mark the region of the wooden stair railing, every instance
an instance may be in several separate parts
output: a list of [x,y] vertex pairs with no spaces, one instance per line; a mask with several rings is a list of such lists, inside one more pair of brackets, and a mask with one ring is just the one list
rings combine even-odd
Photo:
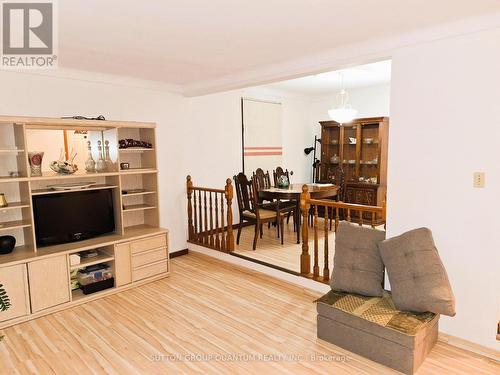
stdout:
[[[307,185],[303,185],[301,196],[301,209],[303,217],[302,234],[302,251],[300,259],[301,265],[300,270],[301,276],[313,279],[320,282],[329,283],[331,271],[329,261],[329,240],[328,235],[331,230],[335,232],[342,217],[349,222],[353,222],[351,214],[354,212],[359,212],[357,223],[361,226],[366,224],[366,214],[371,215],[371,222],[368,224],[373,228],[379,225],[384,225],[385,229],[386,211],[385,200],[382,206],[371,206],[345,203],[340,201],[322,200],[311,199],[309,194]],[[309,252],[309,232],[310,228],[307,224],[311,206],[313,207],[313,224],[312,228],[313,232],[313,269],[311,274],[311,256]],[[319,263],[319,240],[318,231],[322,229],[324,232],[324,259],[322,272],[320,272]],[[324,217],[321,229],[318,220],[318,207],[324,207]],[[332,221],[335,221],[332,227]]]
[[233,219],[232,209],[233,191],[232,180],[228,178],[224,189],[218,189],[193,186],[192,178],[188,175],[186,179],[187,190],[188,236],[188,242],[223,252],[230,252],[234,251],[235,242],[232,225]]

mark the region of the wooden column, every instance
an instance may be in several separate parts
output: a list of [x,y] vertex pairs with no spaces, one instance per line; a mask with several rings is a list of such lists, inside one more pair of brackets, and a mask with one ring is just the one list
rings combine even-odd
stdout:
[[193,215],[192,198],[193,183],[190,175],[188,175],[186,179],[187,191],[188,204],[187,208],[188,212],[188,238],[191,242],[194,238]]
[[308,203],[310,196],[307,185],[303,185],[302,192],[300,197],[301,203],[301,208],[303,220],[302,231],[302,253],[300,258],[301,266],[301,274],[306,276],[310,274],[310,258],[308,240],[308,219],[310,204]]
[[232,224],[233,218],[232,209],[233,191],[232,180],[229,178],[226,180],[225,193],[227,204],[227,235],[226,250],[229,252],[234,251],[234,241],[235,243],[233,232]]

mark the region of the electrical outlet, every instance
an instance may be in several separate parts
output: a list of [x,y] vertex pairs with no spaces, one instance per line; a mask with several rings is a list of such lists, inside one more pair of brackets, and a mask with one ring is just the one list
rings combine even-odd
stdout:
[[473,187],[476,188],[484,188],[485,186],[485,173],[483,172],[474,172],[473,177]]

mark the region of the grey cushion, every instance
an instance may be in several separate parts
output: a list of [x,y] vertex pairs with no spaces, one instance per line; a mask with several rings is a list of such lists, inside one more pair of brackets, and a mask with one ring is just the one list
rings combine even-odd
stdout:
[[387,269],[394,303],[399,310],[422,312],[428,311],[451,316],[455,316],[455,299],[446,272],[434,243],[431,230],[425,228],[420,228],[405,233],[397,237],[391,238],[379,243],[380,254]]
[[384,267],[377,246],[377,244],[385,239],[385,232],[352,224],[345,222],[341,222],[336,232],[334,262],[331,283],[331,288],[334,290],[347,292],[370,296],[382,296],[383,292],[383,277]]

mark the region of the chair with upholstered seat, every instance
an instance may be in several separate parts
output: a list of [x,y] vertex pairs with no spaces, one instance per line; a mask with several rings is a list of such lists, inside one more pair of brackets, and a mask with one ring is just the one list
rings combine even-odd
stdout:
[[282,176],[286,177],[288,184],[290,184],[290,175],[294,173],[287,170],[283,170],[283,168],[279,166],[273,171],[273,175],[274,185],[276,187],[280,187],[279,181]]
[[253,244],[253,250],[255,250],[259,233],[261,238],[263,233],[263,224],[268,223],[276,222],[278,230],[278,238],[281,231],[281,244],[283,244],[284,217],[290,212],[281,209],[279,200],[273,208],[266,208],[265,205],[259,202],[257,184],[256,179],[248,180],[245,174],[240,173],[236,176],[234,176],[235,186],[239,210],[240,221],[238,229],[236,244],[239,244],[242,226],[245,221],[254,224],[255,228]]

